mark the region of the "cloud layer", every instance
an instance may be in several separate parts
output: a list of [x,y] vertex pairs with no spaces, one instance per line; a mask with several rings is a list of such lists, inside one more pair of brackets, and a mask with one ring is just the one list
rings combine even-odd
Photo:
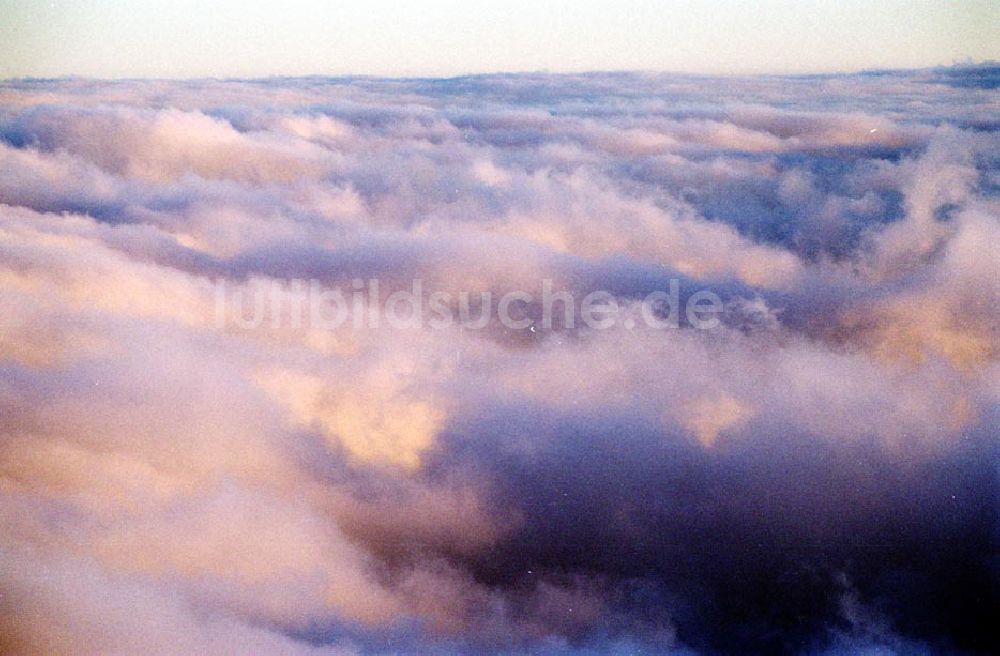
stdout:
[[[505,75],[438,80],[304,79],[169,82],[9,81],[0,85],[0,643],[3,653],[672,653],[989,653],[999,647],[990,626],[997,604],[1000,384],[1000,141],[994,68],[849,76],[718,78],[635,74]],[[641,299],[679,280],[682,297],[707,289],[725,304],[717,328],[650,330],[560,325],[545,329],[410,327],[218,322],[220,287],[236,313],[276,285],[290,294],[307,278],[337,290],[377,278],[382,300],[420,278],[425,288],[452,294],[521,291],[540,297],[544,279],[574,297],[607,290],[628,316],[639,317]]]

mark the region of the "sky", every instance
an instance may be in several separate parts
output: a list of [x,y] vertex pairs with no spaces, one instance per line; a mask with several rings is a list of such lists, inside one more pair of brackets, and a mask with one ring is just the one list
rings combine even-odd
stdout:
[[877,68],[912,68],[1000,58],[1000,5],[989,0],[936,1],[920,0],[805,2],[716,0],[697,2],[660,2],[629,0],[466,2],[442,0],[414,3],[374,0],[269,2],[166,0],[51,2],[4,0],[0,3],[0,77],[48,76],[131,77],[246,77],[315,74],[360,74],[386,76],[440,76],[505,71],[655,70],[704,73],[830,72]]
[[1000,69],[995,10],[989,3],[598,3],[212,3],[0,3],[0,555],[0,653],[13,656],[226,654],[308,656],[523,654],[528,656],[793,654],[804,656],[997,654],[1000,514]]

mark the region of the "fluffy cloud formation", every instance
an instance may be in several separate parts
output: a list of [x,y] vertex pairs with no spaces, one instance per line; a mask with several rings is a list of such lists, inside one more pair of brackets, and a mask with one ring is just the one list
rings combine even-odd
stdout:
[[[976,69],[846,76],[727,78],[626,74],[484,76],[446,80],[296,79],[174,82],[8,81],[0,86],[0,649],[11,654],[121,653],[856,653],[991,653],[998,648],[990,623],[997,604],[1000,386],[1000,143],[997,93]],[[308,283],[384,305],[414,283],[447,295],[436,324],[392,325],[295,318],[293,308],[308,306]],[[708,290],[723,303],[716,327],[639,328],[647,295],[679,285],[680,305]],[[576,308],[549,326],[538,323],[546,285],[575,299],[604,290],[626,319],[603,329],[582,323]],[[532,296],[516,306],[531,325],[512,329],[494,316],[512,290]],[[480,300],[471,314],[491,313],[480,330],[457,322],[463,293]]]

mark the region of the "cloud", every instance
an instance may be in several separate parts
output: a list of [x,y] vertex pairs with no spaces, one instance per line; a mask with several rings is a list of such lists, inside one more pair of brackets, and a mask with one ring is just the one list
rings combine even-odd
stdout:
[[[996,101],[987,70],[945,70],[830,76],[712,78],[653,74],[507,75],[428,80],[298,78],[236,81],[6,81],[0,87],[0,648],[9,653],[631,653],[991,653],[996,565],[1000,376]],[[357,321],[415,285],[446,298],[411,325]],[[617,321],[603,330],[583,322],[582,298],[600,289],[618,305]],[[677,287],[677,326],[651,328],[644,298]],[[683,310],[699,291],[720,299],[719,325],[702,331]],[[543,326],[546,289],[578,304]],[[332,293],[339,292],[351,318],[333,326]],[[502,323],[501,306],[535,323],[519,330]],[[462,312],[488,316],[480,330],[462,323]],[[313,314],[311,284],[328,304]],[[509,292],[531,295],[505,306]]]

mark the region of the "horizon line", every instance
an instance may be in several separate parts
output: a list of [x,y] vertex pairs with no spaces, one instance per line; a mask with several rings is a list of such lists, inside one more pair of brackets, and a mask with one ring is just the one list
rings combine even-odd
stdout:
[[988,69],[1000,66],[1000,60],[987,59],[979,61],[957,61],[950,64],[940,64],[915,67],[881,67],[854,69],[801,71],[719,72],[703,72],[672,69],[592,69],[570,70],[534,69],[486,71],[473,71],[457,74],[408,74],[396,75],[373,73],[280,73],[255,76],[227,75],[165,76],[114,76],[104,77],[72,73],[60,75],[34,75],[2,77],[0,83],[19,82],[93,81],[98,82],[171,82],[190,81],[249,82],[257,81],[323,79],[403,81],[420,81],[424,80],[445,81],[475,78],[533,75],[559,77],[605,75],[643,75],[703,78],[754,78],[833,77],[857,75],[898,74],[970,69]]

